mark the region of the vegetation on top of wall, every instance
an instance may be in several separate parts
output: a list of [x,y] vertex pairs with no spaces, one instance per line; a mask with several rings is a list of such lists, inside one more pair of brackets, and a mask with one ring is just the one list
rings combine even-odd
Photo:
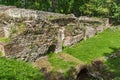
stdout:
[[26,24],[23,22],[19,22],[21,23],[17,23],[11,27],[11,35],[14,34],[18,34],[22,33],[25,29]]
[[0,4],[9,5],[25,8],[35,9],[40,10],[49,11],[63,13],[74,13],[76,15],[81,16],[85,15],[87,16],[91,16],[106,17],[111,18],[119,22],[120,22],[120,1],[118,0],[45,0],[47,1],[43,0],[1,0],[0,3]]

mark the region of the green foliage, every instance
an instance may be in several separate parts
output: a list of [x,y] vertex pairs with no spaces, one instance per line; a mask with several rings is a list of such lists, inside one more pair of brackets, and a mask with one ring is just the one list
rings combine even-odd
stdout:
[[74,0],[58,0],[58,6],[57,4],[58,9],[57,7],[57,12],[64,13],[70,13],[71,11],[72,6],[74,2]]
[[118,0],[1,0],[0,3],[0,4],[11,5],[24,8],[36,9],[38,10],[51,11],[63,13],[73,13],[77,15],[85,15],[92,16],[107,17],[116,19],[116,21],[120,22],[120,1]]
[[37,68],[33,68],[32,65],[31,65],[28,63],[27,63],[20,61],[16,61],[12,59],[0,58],[0,80],[44,80],[44,77],[43,76]]
[[14,34],[18,34],[22,33],[25,29],[26,24],[23,22],[19,23],[17,23],[13,26],[11,27],[10,32],[11,32],[10,35]]
[[[67,61],[61,58],[60,57],[58,54],[52,53],[50,54],[49,54],[48,58],[50,62],[54,68],[55,71],[60,70],[66,71],[67,70],[71,67],[73,67],[77,65],[77,63],[69,61]],[[58,53],[61,54],[63,53]]]
[[2,42],[6,43],[10,42],[10,39],[8,38],[2,37],[4,38],[0,38],[0,42]]
[[64,51],[77,58],[85,62],[89,63],[94,59],[105,56],[111,54],[113,50],[112,51],[111,47],[118,48],[120,48],[120,44],[117,43],[120,43],[120,31],[118,30],[114,30],[114,31],[109,29],[107,30],[106,30],[102,33],[101,33],[94,37],[86,40],[87,41],[83,41],[78,44],[75,45],[69,48],[66,48]]
[[113,73],[113,74],[115,77],[115,79],[113,80],[120,80],[120,65],[117,64],[120,64],[120,57],[118,57],[116,58],[107,60],[105,63],[105,65],[106,65],[108,69],[106,70],[108,70]]

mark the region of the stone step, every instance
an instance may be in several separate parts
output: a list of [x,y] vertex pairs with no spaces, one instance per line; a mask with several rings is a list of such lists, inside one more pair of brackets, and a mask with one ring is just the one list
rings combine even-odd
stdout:
[[53,67],[49,61],[48,62],[48,57],[46,55],[45,57],[41,57],[35,61],[34,65],[42,70],[44,70],[48,72],[52,71]]

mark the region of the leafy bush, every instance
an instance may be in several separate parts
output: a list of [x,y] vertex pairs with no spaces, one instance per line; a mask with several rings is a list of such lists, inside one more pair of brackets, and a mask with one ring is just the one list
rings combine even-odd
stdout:
[[33,66],[28,63],[27,63],[20,61],[16,61],[13,59],[0,58],[0,80],[44,80],[44,77],[43,76],[37,68],[33,68]]

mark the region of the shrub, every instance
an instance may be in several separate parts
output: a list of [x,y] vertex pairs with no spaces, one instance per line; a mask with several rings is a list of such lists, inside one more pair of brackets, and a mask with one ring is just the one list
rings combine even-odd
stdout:
[[28,63],[23,62],[21,61],[17,61],[13,59],[0,58],[0,80],[44,80],[44,77],[43,76],[37,68],[33,68],[33,66]]

